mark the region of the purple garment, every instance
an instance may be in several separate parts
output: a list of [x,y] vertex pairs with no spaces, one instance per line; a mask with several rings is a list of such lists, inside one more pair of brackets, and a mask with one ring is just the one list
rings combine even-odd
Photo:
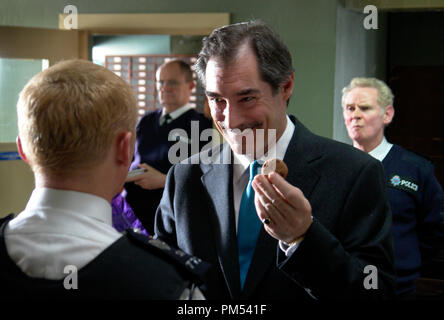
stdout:
[[117,231],[122,232],[128,229],[132,229],[145,235],[149,235],[139,220],[135,215],[129,204],[128,204],[123,196],[119,192],[112,200],[111,207],[112,205],[112,225]]

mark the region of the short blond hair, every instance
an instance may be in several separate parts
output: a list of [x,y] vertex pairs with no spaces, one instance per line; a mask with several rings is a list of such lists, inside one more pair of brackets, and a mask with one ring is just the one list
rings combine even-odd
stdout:
[[391,90],[386,83],[378,79],[374,78],[357,77],[352,79],[349,85],[343,88],[342,93],[342,105],[344,108],[344,101],[346,96],[352,89],[357,88],[372,88],[376,89],[378,94],[377,99],[378,104],[383,111],[389,105],[393,106],[394,96]]
[[134,132],[138,117],[135,97],[132,89],[125,81],[109,70],[86,60],[67,60],[59,63],[39,73],[28,82],[20,94],[17,106],[19,135],[22,143],[23,150],[33,170],[54,173],[58,173],[95,166],[103,160],[110,148],[114,137],[120,130]]

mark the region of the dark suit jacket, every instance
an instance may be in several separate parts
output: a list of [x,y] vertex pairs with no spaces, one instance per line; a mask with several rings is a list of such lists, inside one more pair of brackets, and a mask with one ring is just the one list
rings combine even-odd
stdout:
[[[232,178],[233,174],[232,165],[221,164],[224,157],[226,164],[231,158],[231,151],[226,144],[218,155],[217,148],[212,150],[212,161],[202,160],[202,151],[200,164],[177,164],[169,172],[165,189],[156,217],[155,229],[157,236],[187,252],[211,263],[212,267],[204,293],[208,299],[311,299],[310,295],[320,299],[360,299],[393,297],[395,284],[394,280],[393,247],[391,229],[391,216],[386,197],[383,171],[381,163],[353,147],[312,134],[299,121],[292,117],[296,127],[283,161],[289,166],[287,181],[302,190],[312,206],[313,221],[298,249],[289,258],[281,251],[276,240],[267,234],[262,227],[243,292],[240,288],[238,254],[233,197]],[[377,267],[377,274],[365,269],[368,264]],[[378,289],[366,289],[365,283],[371,284]]]

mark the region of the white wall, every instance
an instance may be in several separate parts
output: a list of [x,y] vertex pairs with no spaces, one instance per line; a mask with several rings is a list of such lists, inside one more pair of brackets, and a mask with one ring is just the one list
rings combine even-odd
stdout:
[[348,143],[352,143],[347,133],[343,122],[341,101],[342,95],[342,88],[346,86],[350,81],[354,77],[362,76],[367,77],[376,77],[385,81],[386,74],[387,38],[387,18],[385,13],[378,12],[378,30],[372,29],[368,30],[364,28],[364,19],[367,15],[360,12],[350,11],[338,4],[337,10],[336,31],[336,51],[334,96],[333,129],[333,139]]

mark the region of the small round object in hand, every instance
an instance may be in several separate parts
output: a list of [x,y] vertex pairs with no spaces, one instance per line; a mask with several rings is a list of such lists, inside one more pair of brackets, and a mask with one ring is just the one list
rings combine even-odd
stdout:
[[261,172],[262,174],[267,175],[272,172],[275,172],[279,174],[285,179],[287,176],[288,172],[288,168],[287,166],[282,160],[278,159],[270,159],[266,161],[265,161],[262,167]]

